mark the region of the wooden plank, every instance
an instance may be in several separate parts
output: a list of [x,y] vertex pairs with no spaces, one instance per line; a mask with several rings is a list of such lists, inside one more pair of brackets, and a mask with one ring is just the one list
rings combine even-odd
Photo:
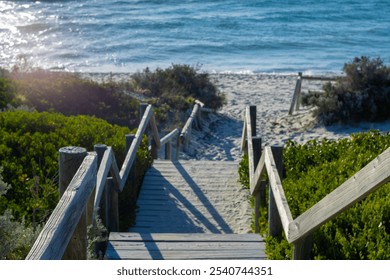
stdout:
[[131,252],[127,250],[119,251],[113,251],[108,249],[106,254],[109,259],[116,260],[114,259],[121,260],[214,260],[212,259],[221,260],[259,260],[266,259],[266,255],[260,250],[243,251],[231,251],[227,252],[221,251],[173,251],[158,251],[160,250],[152,251],[142,251],[137,253],[136,255],[134,251]]
[[332,192],[326,196],[316,204],[294,220],[290,227],[290,232],[288,236],[288,242],[294,242],[306,236],[326,222],[343,212],[357,202],[361,200],[390,180],[390,148],[389,148],[373,160],[353,176]]
[[54,210],[48,220],[38,237],[26,258],[28,260],[60,260],[62,257],[80,218],[85,209],[90,196],[96,185],[97,161],[97,157],[96,153],[89,153],[85,158],[82,164]]
[[197,114],[200,107],[199,104],[195,104],[194,106],[191,114],[182,130],[180,137],[186,139],[191,136],[189,135],[191,128],[192,124]]
[[335,81],[339,78],[341,78],[337,76],[335,77],[316,76],[302,76],[302,79],[309,80],[327,81]]
[[134,162],[138,148],[142,140],[142,137],[146,129],[152,115],[152,109],[151,105],[148,105],[143,116],[133,141],[128,151],[120,172],[121,182],[120,187],[120,191],[122,191],[126,182],[128,176],[131,168]]
[[263,152],[260,158],[259,162],[255,171],[253,177],[250,181],[250,191],[251,195],[255,195],[259,190],[261,185],[261,178],[265,171],[265,153]]
[[247,128],[246,115],[244,115],[244,120],[242,132],[241,141],[241,152],[246,152],[247,146],[247,141],[246,137],[247,133]]
[[[216,250],[226,251],[239,250],[249,250],[257,250],[262,249],[264,242],[256,242],[255,244],[252,242],[198,242],[189,240],[184,242],[155,242],[159,250],[170,251],[176,251],[199,250],[205,251]],[[113,241],[109,243],[113,249],[118,250],[145,250],[147,242],[133,242]]]
[[[105,189],[106,181],[112,162],[111,149],[107,148],[104,153],[97,174],[97,178],[95,195],[94,204],[94,210],[98,209],[100,204],[101,199],[104,189]],[[95,210],[93,213],[93,220],[95,220],[97,212]]]
[[108,259],[266,259],[265,250],[265,243],[259,235],[255,234],[215,234],[193,233],[188,234],[156,233],[135,233],[124,232],[120,233],[111,233],[107,253]]
[[272,152],[271,147],[265,147],[264,151],[265,153],[265,163],[269,179],[270,185],[272,189],[275,200],[284,231],[287,237],[289,232],[289,224],[293,221],[291,213],[288,204],[277,169],[273,156]]
[[195,241],[201,241],[208,242],[212,241],[227,242],[239,242],[243,241],[250,242],[262,242],[263,240],[261,236],[256,234],[222,234],[200,233],[177,234],[173,233],[152,233],[146,234],[131,232],[111,232],[109,236],[109,241],[119,241],[123,240],[130,241],[166,241],[164,242],[173,241],[186,241],[190,240]]

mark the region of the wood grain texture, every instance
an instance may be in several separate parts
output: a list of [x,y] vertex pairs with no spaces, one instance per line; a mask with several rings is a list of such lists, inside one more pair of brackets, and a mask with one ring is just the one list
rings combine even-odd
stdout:
[[210,234],[194,233],[190,234],[154,233],[110,233],[110,243],[107,249],[107,258],[112,259],[155,260],[165,260],[169,259],[178,260],[211,259],[259,259],[257,260],[266,259],[265,250],[265,242],[258,234]]
[[62,257],[75,229],[77,224],[85,209],[89,198],[95,186],[96,181],[97,163],[97,157],[96,153],[89,153],[85,158],[82,164],[57,205],[37,239],[29,253],[26,259],[31,260],[60,260]]
[[283,229],[287,237],[289,234],[289,225],[293,220],[288,204],[276,166],[271,147],[265,147],[264,151],[265,153],[265,163],[267,170],[270,186],[272,190],[273,194],[280,218],[282,223]]
[[131,168],[135,160],[137,150],[142,140],[143,135],[149,123],[151,117],[153,113],[152,110],[152,106],[148,105],[142,118],[141,122],[132,142],[132,143],[128,151],[120,172],[121,183],[120,186],[120,191],[122,191],[126,182],[128,176]]

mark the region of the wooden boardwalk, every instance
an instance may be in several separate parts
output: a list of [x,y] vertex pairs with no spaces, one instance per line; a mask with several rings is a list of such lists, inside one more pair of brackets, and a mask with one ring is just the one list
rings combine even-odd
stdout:
[[108,259],[265,259],[264,242],[259,235],[250,233],[251,211],[249,204],[246,200],[249,193],[241,188],[238,182],[238,164],[234,162],[190,161],[162,161],[156,160],[145,177],[137,205],[138,206],[135,226],[129,229],[129,232],[119,233],[111,233],[106,255]]

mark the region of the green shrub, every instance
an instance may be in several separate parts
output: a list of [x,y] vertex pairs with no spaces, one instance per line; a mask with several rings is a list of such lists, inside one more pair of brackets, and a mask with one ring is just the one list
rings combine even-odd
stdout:
[[40,112],[46,111],[53,112],[60,112],[67,116],[76,115],[85,115],[94,116],[104,119],[110,123],[133,128],[137,126],[139,102],[124,92],[123,85],[110,81],[103,83],[98,83],[94,81],[83,79],[76,74],[65,72],[53,72],[38,69],[28,72],[14,72],[6,74],[13,83],[13,93],[22,104],[35,109]]
[[390,107],[390,68],[386,66],[380,58],[372,59],[364,56],[360,58],[356,58],[351,62],[345,64],[343,69],[345,76],[339,78],[335,84],[329,82],[323,85],[323,92],[310,91],[303,95],[302,102],[305,105],[314,105],[318,107],[316,114],[319,120],[327,124],[339,122],[344,123],[366,121],[382,121],[390,118],[390,110],[387,109]]
[[199,69],[185,65],[173,65],[166,69],[158,69],[152,73],[147,67],[144,71],[133,74],[130,81],[115,81],[111,79],[102,82],[98,82],[82,78],[76,74],[65,72],[51,72],[26,66],[22,63],[20,67],[15,67],[15,71],[9,72],[0,69],[2,74],[0,80],[0,97],[7,95],[7,98],[1,98],[0,110],[10,105],[17,107],[21,105],[40,111],[59,112],[68,116],[80,114],[94,116],[104,119],[110,123],[135,128],[138,124],[139,101],[132,97],[134,93],[143,101],[153,105],[157,122],[162,126],[179,125],[185,121],[185,113],[193,104],[195,99],[202,101],[210,108],[217,109],[221,108],[225,102],[225,97],[210,80],[208,73],[198,73]]
[[9,104],[11,104],[15,105],[15,97],[14,92],[12,88],[12,81],[8,78],[5,76],[4,71],[0,69],[0,111],[6,109]]
[[[371,132],[352,135],[350,139],[344,139],[337,141],[329,141],[325,139],[320,141],[314,140],[302,145],[291,142],[287,143],[284,152],[284,159],[285,177],[283,181],[283,186],[293,219],[303,213],[352,176],[390,146],[390,133],[382,134],[376,131]],[[388,183],[334,219],[326,223],[313,233],[312,257],[316,259],[390,259],[390,183]],[[283,233],[283,237],[266,237],[266,252],[269,259],[291,259],[293,246],[287,242]],[[264,220],[260,223],[262,233],[267,233],[267,224]],[[266,219],[266,206],[262,211],[261,216]]]
[[174,121],[180,120],[180,113],[192,107],[195,99],[202,101],[208,108],[217,109],[221,108],[225,102],[225,97],[210,80],[208,73],[199,73],[199,69],[186,65],[174,65],[165,69],[159,68],[152,72],[148,67],[144,71],[133,74],[131,83],[132,91],[136,92],[143,95],[148,98],[150,103],[154,105],[158,113],[157,116],[160,121],[167,116]]
[[[15,221],[13,216],[10,210],[6,210],[0,217],[0,260],[13,259],[13,260],[20,259],[24,259],[36,238],[39,232],[39,228],[34,229],[30,226],[26,226],[25,222],[22,218],[22,222]],[[0,166],[0,202],[3,203],[4,194],[12,187],[3,181],[2,172],[3,168]]]
[[[0,213],[3,213],[6,209],[10,209],[17,220],[25,218],[27,224],[40,224],[46,220],[56,205],[58,200],[57,185],[58,175],[58,150],[65,146],[81,146],[92,152],[94,144],[103,143],[113,148],[120,167],[125,157],[125,134],[130,133],[128,128],[111,125],[105,121],[94,117],[80,116],[67,117],[58,113],[13,111],[15,112],[0,112],[0,164],[4,169],[3,175],[5,180],[13,186],[5,195],[6,201],[0,205]],[[150,162],[150,158],[147,151],[147,142],[145,138],[142,146],[138,153],[137,164],[143,168],[139,172],[139,176],[143,176],[143,172]]]

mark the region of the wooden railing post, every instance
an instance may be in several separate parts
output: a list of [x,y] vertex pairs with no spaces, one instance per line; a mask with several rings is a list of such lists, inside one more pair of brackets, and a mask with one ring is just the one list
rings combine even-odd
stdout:
[[[261,143],[262,145],[261,137],[254,137],[252,138],[253,148],[253,153],[254,169],[256,170],[258,164],[261,156],[262,151],[261,150]],[[259,221],[260,213],[259,213],[261,205],[262,197],[261,199],[262,194],[261,191],[257,191],[254,195],[255,199],[255,209],[254,207],[255,215],[255,233],[259,233]]]
[[[59,192],[61,197],[69,185],[77,171],[84,159],[88,155],[86,149],[81,147],[64,147],[59,150]],[[86,211],[84,211],[77,226],[71,239],[70,240],[63,256],[63,259],[68,260],[87,260],[87,215]]]
[[[106,215],[102,215],[106,210],[106,192],[105,190],[102,196],[102,197],[104,200],[104,201],[100,203],[100,205],[99,209],[94,209],[102,220],[104,225],[106,225]],[[95,145],[94,146],[94,150],[97,154],[98,163],[98,167],[99,169],[105,150],[106,152],[107,146],[104,144],[97,144]],[[95,197],[95,195],[92,196]]]
[[[107,199],[106,190],[104,190],[102,197],[105,201],[101,201],[98,208],[92,210],[95,211],[95,220],[98,216],[101,219],[104,226],[107,227],[106,210],[107,207],[106,202]],[[98,171],[105,152],[107,149],[107,145],[103,144],[95,144],[94,147],[94,151],[96,152],[97,156],[97,165]],[[105,255],[105,244],[101,242],[96,242],[94,246],[95,253],[95,257],[100,258]],[[95,199],[95,190],[92,195],[91,199]],[[93,226],[96,227],[96,219],[95,221],[91,221],[93,222]]]
[[[269,207],[268,211],[269,225],[269,235],[272,236],[280,236],[282,233],[283,229],[280,217],[274,197],[273,192],[271,188],[269,188]],[[273,156],[274,156],[276,167],[279,174],[280,179],[282,180],[283,176],[283,147],[279,147],[273,146],[272,148],[271,146]]]
[[290,106],[289,115],[293,114],[294,112],[294,110],[298,110],[301,102],[301,95],[302,77],[302,73],[300,72],[299,71],[297,80],[296,85],[293,96],[292,102]]
[[179,160],[180,152],[180,143],[181,143],[180,139],[180,135],[177,135],[176,140],[176,160]]
[[107,196],[106,195],[107,205],[107,230],[110,232],[115,232],[119,231],[119,211],[118,204],[119,200],[118,193],[114,185],[114,181],[112,177],[108,177],[110,178],[107,178],[106,186],[106,190]]
[[298,111],[300,107],[302,98],[302,92],[301,90],[303,77],[302,76],[302,72],[298,72],[298,76],[299,82],[298,84],[297,95],[295,107],[295,110]]
[[251,125],[252,131],[252,136],[256,136],[256,123],[257,115],[256,117],[257,111],[257,107],[255,106],[250,106],[249,110],[250,110]]
[[312,239],[312,235],[308,235],[300,239],[293,243],[294,247],[293,252],[293,259],[296,260],[310,260],[311,258]]
[[168,141],[165,145],[165,159],[167,160],[171,160],[171,141]]

